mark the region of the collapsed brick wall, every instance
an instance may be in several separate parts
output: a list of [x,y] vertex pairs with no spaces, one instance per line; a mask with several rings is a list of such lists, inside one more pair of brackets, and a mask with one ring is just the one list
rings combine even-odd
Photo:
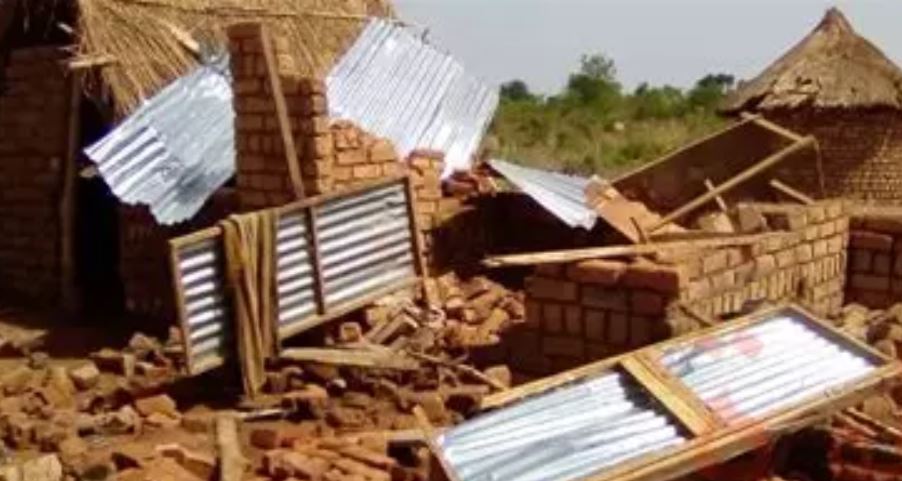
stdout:
[[461,203],[455,199],[442,197],[441,174],[444,164],[443,153],[416,150],[402,162],[391,142],[374,136],[346,121],[333,121],[328,116],[328,101],[323,80],[302,77],[297,74],[290,56],[283,53],[289,48],[280,37],[270,40],[265,28],[258,24],[240,24],[228,29],[235,90],[237,170],[236,183],[240,207],[245,211],[287,204],[295,198],[276,108],[276,98],[270,84],[264,47],[269,43],[282,91],[303,184],[305,196],[314,196],[355,188],[378,180],[409,173],[413,184],[416,215],[424,252],[431,267],[437,269],[438,262],[434,262],[434,231],[461,210]]
[[0,190],[0,290],[35,300],[54,302],[60,297],[60,254],[61,244],[59,207],[67,145],[67,129],[69,83],[60,65],[62,58],[58,48],[31,48],[12,51],[8,66],[0,75]]
[[678,253],[662,253],[654,260],[641,258],[633,261],[615,260],[591,260],[565,265],[540,265],[526,282],[526,322],[505,336],[504,343],[497,348],[515,370],[530,375],[543,375],[631,350],[670,337],[684,334],[700,327],[701,322],[685,314],[685,309],[713,321],[743,312],[750,303],[796,301],[819,314],[833,314],[842,308],[849,223],[844,202],[832,201],[810,206],[753,205],[772,229],[785,234],[765,236],[758,242],[741,248],[727,248]]
[[[813,135],[818,140],[822,161],[826,197],[844,197],[902,202],[902,112],[885,109],[834,110],[812,111],[804,110],[767,113],[767,117],[800,134]],[[817,171],[814,165],[794,165],[795,176],[783,178],[792,185],[813,194],[820,194],[820,189],[816,182]]]
[[873,309],[885,309],[897,303],[902,297],[902,217],[876,216],[852,217],[849,246],[848,283],[846,294],[846,303],[858,303]]

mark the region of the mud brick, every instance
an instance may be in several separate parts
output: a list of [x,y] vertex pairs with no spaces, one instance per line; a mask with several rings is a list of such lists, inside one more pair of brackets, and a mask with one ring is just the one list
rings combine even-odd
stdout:
[[615,345],[622,346],[627,344],[629,340],[629,319],[628,314],[616,312],[611,312],[608,317],[607,327],[606,331],[608,336],[608,341]]
[[795,251],[794,249],[788,249],[777,252],[775,256],[777,268],[784,268],[788,267],[792,265],[796,262]]
[[576,335],[582,334],[583,315],[581,307],[574,305],[569,305],[564,308],[564,318],[565,330],[567,334]]
[[334,152],[334,145],[332,135],[322,135],[306,137],[304,143],[304,153],[309,158],[322,158],[331,156]]
[[785,240],[783,236],[772,236],[774,237],[769,237],[764,240],[764,249],[766,253],[774,253],[780,250],[786,245]]
[[872,269],[875,274],[883,276],[888,276],[892,270],[892,262],[890,254],[886,253],[875,253],[873,260],[873,265]]
[[581,290],[582,296],[582,304],[586,306],[600,308],[610,310],[623,312],[627,311],[628,305],[627,292],[620,290],[608,289],[603,287],[595,286],[583,286]]
[[306,116],[322,115],[327,113],[328,109],[327,99],[322,95],[311,95],[303,99],[302,109],[302,113]]
[[336,164],[343,166],[354,166],[368,163],[366,156],[362,151],[356,150],[348,150],[350,151],[339,152],[336,156]]
[[815,259],[820,258],[827,255],[829,249],[829,244],[827,240],[818,240],[813,242],[812,247],[812,252]]
[[734,270],[734,279],[737,284],[744,285],[750,281],[754,275],[755,271],[754,272],[755,267],[753,262],[748,262],[738,266]]
[[827,204],[825,214],[827,219],[836,219],[844,214],[844,209],[843,205],[841,201],[835,201]]
[[834,221],[836,233],[846,233],[849,229],[849,222],[850,222],[849,218],[844,216],[839,218]]
[[603,341],[605,335],[604,328],[606,319],[605,318],[605,311],[597,310],[586,310],[584,318],[585,330],[585,335],[589,340],[598,341]]
[[680,273],[678,269],[667,266],[661,266],[648,262],[644,262],[631,265],[621,278],[621,282],[625,287],[647,289],[665,293],[678,293],[680,286]]
[[557,356],[569,358],[584,358],[585,343],[582,339],[575,337],[553,336],[546,336],[542,341],[542,351],[545,356]]
[[755,269],[756,275],[762,276],[770,273],[774,271],[777,267],[777,261],[774,255],[769,254],[760,256],[755,260]]
[[813,258],[813,250],[811,244],[804,243],[799,245],[795,248],[795,252],[796,260],[801,263],[810,262]]
[[850,286],[855,289],[875,291],[888,291],[890,288],[890,277],[861,274],[852,274],[850,281]]
[[369,149],[369,158],[371,162],[379,162],[396,161],[398,158],[394,146],[388,140],[378,139]]
[[564,275],[565,267],[561,264],[540,264],[535,267],[535,273],[540,276],[549,277],[560,277]]
[[751,233],[758,232],[765,229],[767,226],[767,222],[765,218],[755,206],[748,204],[738,204],[736,207],[736,215],[737,225],[740,231],[744,233]]
[[726,249],[728,261],[727,263],[730,268],[737,266],[743,263],[746,259],[741,248],[730,248]]
[[829,254],[837,254],[843,251],[845,247],[844,247],[846,236],[841,234],[838,234],[828,239],[828,245],[827,249]]
[[326,117],[313,117],[304,119],[300,122],[301,132],[307,135],[322,135],[329,132],[329,119]]
[[377,165],[358,165],[353,167],[352,174],[355,179],[374,179],[380,177],[382,172],[381,170],[381,166]]
[[636,290],[631,292],[630,301],[630,307],[633,312],[640,314],[655,315],[663,313],[665,306],[665,301],[663,296],[655,292],[643,290]]
[[616,284],[627,269],[627,265],[621,262],[601,260],[590,260],[569,265],[566,270],[566,274],[568,278],[577,282],[582,283],[598,284],[609,286]]
[[813,241],[817,239],[819,235],[820,231],[818,226],[813,225],[806,228],[804,232],[804,241]]
[[353,178],[352,171],[352,167],[333,167],[332,170],[332,175],[335,180],[339,182],[351,180]]
[[824,223],[819,226],[819,237],[829,237],[835,234],[835,224],[833,221]]
[[688,286],[685,292],[688,301],[697,300],[705,297],[711,292],[711,286],[709,278],[702,278],[697,280],[689,282]]
[[564,319],[563,306],[555,303],[550,303],[542,305],[542,316],[544,329],[548,332],[553,333],[558,333],[563,332],[564,328],[563,323]]
[[892,251],[893,242],[893,238],[889,235],[865,231],[856,231],[854,230],[850,232],[849,244],[851,248],[856,248],[867,249],[875,251],[888,252]]
[[735,271],[729,270],[713,276],[712,275],[711,280],[712,286],[715,290],[719,290],[728,289],[734,286],[736,283]]
[[725,269],[728,264],[728,254],[726,250],[717,250],[706,255],[702,261],[702,270],[703,274],[707,274],[719,271]]
[[813,205],[808,207],[808,214],[809,222],[814,224],[818,224],[826,220],[826,209],[824,205]]
[[787,213],[786,218],[786,224],[789,230],[799,230],[803,229],[808,226],[808,216],[806,212],[802,211],[796,211]]

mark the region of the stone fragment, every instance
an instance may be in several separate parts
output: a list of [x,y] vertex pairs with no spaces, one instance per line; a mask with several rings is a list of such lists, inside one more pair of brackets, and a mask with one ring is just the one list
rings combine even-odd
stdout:
[[99,370],[94,362],[88,362],[71,370],[69,374],[76,387],[81,390],[85,390],[90,389],[96,386],[99,380],[100,374]]

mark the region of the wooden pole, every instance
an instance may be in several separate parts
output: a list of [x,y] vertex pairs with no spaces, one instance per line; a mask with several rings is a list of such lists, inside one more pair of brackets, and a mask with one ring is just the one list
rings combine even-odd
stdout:
[[499,256],[487,258],[482,263],[487,267],[495,268],[499,267],[526,266],[553,263],[564,263],[590,259],[617,257],[628,257],[653,254],[666,249],[680,250],[685,249],[701,249],[742,246],[756,243],[772,237],[781,237],[789,234],[784,232],[770,232],[760,234],[721,236],[708,239],[699,239],[612,246],[567,250]]
[[[720,195],[716,195],[714,198],[720,210],[724,213],[728,213],[728,208],[726,203]],[[704,184],[707,190],[710,192],[715,190],[715,187],[711,180],[706,178],[704,181]]]
[[653,233],[668,224],[672,223],[709,202],[717,196],[729,191],[760,174],[774,165],[784,160],[791,155],[805,148],[815,145],[815,137],[809,136],[768,157],[737,175],[717,186],[713,189],[689,202],[661,219],[651,227],[647,229],[649,233]]
[[263,27],[261,41],[270,89],[274,102],[288,168],[289,176],[294,194],[296,199],[301,199],[305,197],[303,182],[299,163],[300,161],[292,132],[291,123],[277,66],[275,53],[267,30]]
[[816,202],[810,197],[776,179],[772,179],[769,184],[771,187],[789,197],[805,205],[811,205]]

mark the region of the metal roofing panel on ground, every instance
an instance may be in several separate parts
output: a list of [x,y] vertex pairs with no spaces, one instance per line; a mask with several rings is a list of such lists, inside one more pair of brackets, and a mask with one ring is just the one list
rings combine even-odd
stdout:
[[714,412],[730,424],[758,420],[781,410],[830,394],[835,389],[861,379],[874,372],[878,367],[862,355],[828,337],[794,313],[776,316],[737,331],[713,335],[665,351],[661,362]]
[[172,83],[147,101],[104,138],[85,150],[86,155],[97,164],[99,172],[116,196],[124,203],[147,205],[160,224],[173,224],[190,218],[200,210],[206,200],[233,175],[235,170],[234,117],[229,61],[226,57],[197,69]]
[[445,432],[437,441],[444,456],[461,481],[504,480],[533,481],[569,481],[600,472],[619,463],[684,443],[686,439],[667,412],[662,410],[645,390],[626,375],[614,372],[566,386],[519,402],[461,424]]
[[590,179],[521,166],[499,159],[489,161],[490,166],[517,187],[570,227],[581,227],[588,230],[593,228],[597,219],[597,213],[589,206],[585,191]]
[[409,28],[381,19],[372,19],[354,44],[331,71],[326,80],[330,114],[333,118],[350,120],[376,135],[390,139],[403,158],[416,149],[438,150],[446,154],[445,174],[468,168],[499,102],[499,91],[466,71],[456,59],[427,43]]

